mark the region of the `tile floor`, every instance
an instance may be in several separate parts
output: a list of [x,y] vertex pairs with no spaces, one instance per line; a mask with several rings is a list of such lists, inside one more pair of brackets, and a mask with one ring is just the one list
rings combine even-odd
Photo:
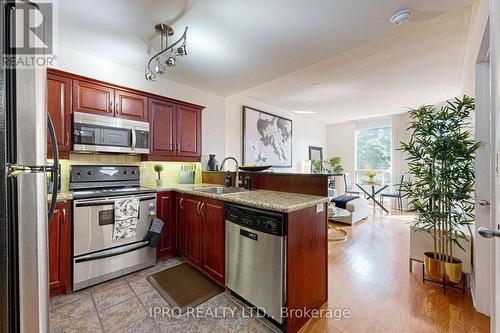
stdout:
[[[154,314],[155,309],[161,309],[166,313],[171,310],[168,304],[145,279],[151,274],[180,263],[181,259],[173,258],[161,262],[153,267],[67,295],[63,295],[52,298],[50,304],[50,331],[67,333],[74,332],[118,332],[123,333],[132,332],[136,333],[149,332],[274,332],[257,318],[253,318],[243,308],[240,303],[227,293],[223,293],[216,296],[197,307],[196,313],[207,314],[196,319],[193,314],[171,315]],[[229,309],[236,309],[233,315],[222,316],[223,311],[230,313]]]

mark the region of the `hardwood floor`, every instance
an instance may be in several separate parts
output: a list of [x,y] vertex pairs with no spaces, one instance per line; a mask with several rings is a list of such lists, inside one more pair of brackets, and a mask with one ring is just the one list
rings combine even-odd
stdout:
[[393,211],[387,216],[382,216],[378,211],[367,219],[351,227],[346,227],[350,237],[345,242],[329,242],[329,301],[327,305],[329,309],[349,309],[351,318],[324,318],[311,320],[302,332],[479,332],[489,332],[489,318],[475,311],[469,291],[464,297],[460,291],[447,290],[447,295],[443,295],[441,288],[437,284],[422,283],[422,264],[414,263],[413,273],[408,272],[409,236],[409,223],[413,217],[409,214],[403,214]]

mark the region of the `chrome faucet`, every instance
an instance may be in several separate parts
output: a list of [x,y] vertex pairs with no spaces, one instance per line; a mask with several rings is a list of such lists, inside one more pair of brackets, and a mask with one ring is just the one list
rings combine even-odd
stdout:
[[239,165],[237,159],[233,157],[226,157],[221,163],[220,170],[223,171],[224,171],[224,166],[226,161],[228,160],[232,160],[235,162],[236,166],[236,174],[235,187],[239,187],[239,185],[241,182],[239,179]]

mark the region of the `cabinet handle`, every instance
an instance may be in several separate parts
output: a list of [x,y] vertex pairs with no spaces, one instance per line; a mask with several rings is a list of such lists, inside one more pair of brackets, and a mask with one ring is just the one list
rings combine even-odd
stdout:
[[119,104],[117,101],[115,104],[115,111],[116,113],[119,109]]
[[68,130],[66,133],[66,137],[67,145],[71,144],[70,143],[70,134]]
[[205,215],[203,211],[205,207],[205,203],[201,203],[200,209],[200,213],[203,217]]
[[63,213],[63,219],[62,223],[65,223],[66,219],[66,210],[64,207],[62,211]]
[[183,202],[184,198],[182,196],[179,203],[180,208],[183,209],[184,209]]
[[199,215],[201,215],[200,208],[200,206],[201,202],[198,202],[197,207],[197,211]]
[[113,111],[113,105],[114,105],[113,101],[110,101],[110,111],[108,112],[112,113]]

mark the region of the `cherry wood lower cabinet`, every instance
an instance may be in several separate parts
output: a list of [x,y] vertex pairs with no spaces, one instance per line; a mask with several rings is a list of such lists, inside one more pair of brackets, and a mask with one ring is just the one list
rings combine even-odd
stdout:
[[224,283],[225,269],[225,210],[224,203],[219,201],[205,198],[203,198],[200,210],[202,217],[202,269],[220,283]]
[[199,197],[196,197],[185,195],[183,202],[183,219],[185,230],[184,234],[185,236],[185,256],[195,265],[201,266],[202,258],[202,217],[199,208],[201,201]]
[[[322,209],[316,206],[303,209],[286,215],[286,228],[287,232],[286,249],[286,284],[287,306],[290,314],[304,313],[304,309],[309,310],[318,309],[327,301],[328,287],[328,240],[327,205],[322,203]],[[287,332],[298,332],[310,318],[303,316],[290,315],[286,320]]]
[[71,275],[71,251],[72,247],[71,242],[71,224],[72,220],[71,215],[71,202],[58,202],[52,218],[48,226],[49,269],[49,279],[50,297],[65,293],[68,294],[72,292]]
[[175,193],[175,237],[175,249],[177,254],[181,256],[185,256],[185,231],[183,211],[183,202],[184,198],[182,194],[178,193]]
[[180,220],[177,220],[178,232],[178,240],[181,246],[177,246],[179,252],[194,265],[218,282],[224,284],[225,262],[225,234],[224,203],[220,201],[189,195],[179,195],[179,214]]
[[175,225],[174,220],[175,216],[173,208],[174,202],[173,203],[174,193],[172,192],[161,192],[157,194],[157,217],[162,220],[164,224],[160,237],[160,241],[157,247],[157,260],[161,260],[169,257],[174,254],[175,240]]

